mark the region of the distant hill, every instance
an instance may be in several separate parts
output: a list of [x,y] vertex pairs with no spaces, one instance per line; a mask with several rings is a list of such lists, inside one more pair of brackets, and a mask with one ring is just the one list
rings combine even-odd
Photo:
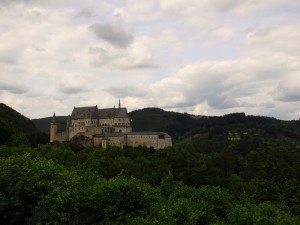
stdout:
[[0,144],[11,144],[19,142],[27,142],[33,146],[35,146],[39,143],[44,143],[48,142],[48,135],[43,134],[34,124],[32,121],[10,107],[0,102]]
[[[32,121],[39,130],[45,133],[50,134],[50,125],[52,118],[53,117],[48,117],[44,118],[38,119],[33,119]],[[58,124],[58,132],[64,131],[66,128],[66,122],[68,117],[66,116],[56,116],[56,120]]]
[[130,113],[130,117],[132,120],[132,126],[134,131],[162,131],[170,134],[175,142],[188,142],[192,140],[195,142],[207,139],[222,138],[227,140],[240,140],[244,136],[250,137],[252,135],[257,135],[263,138],[278,139],[289,139],[300,140],[300,120],[290,121],[285,121],[270,117],[246,115],[245,113],[233,113],[222,116],[196,116],[185,113],[171,112],[156,108],[147,108],[145,109],[137,110]]
[[[161,109],[157,108],[144,108],[146,109],[137,110],[130,112],[129,115],[132,121],[131,122],[133,131],[158,131],[165,132],[169,134],[173,137],[178,137],[189,131],[195,124],[197,120],[192,116],[190,114],[174,112],[165,111]],[[42,131],[49,134],[50,131],[49,128],[52,118],[53,117],[48,117],[44,118],[38,119],[33,119],[32,122]],[[58,131],[64,131],[66,127],[67,116],[55,116],[58,123]]]
[[[165,132],[172,136],[174,142],[187,142],[191,140],[203,140],[203,138],[228,138],[234,140],[240,139],[240,134],[253,133],[272,138],[281,138],[300,139],[300,120],[292,121],[284,121],[269,117],[245,115],[245,113],[233,113],[222,116],[197,116],[186,113],[172,112],[157,108],[146,108],[144,109],[136,110],[129,113],[131,120],[133,131],[158,131]],[[49,134],[49,127],[52,117],[45,118],[32,120],[34,123],[40,130]],[[67,118],[67,116],[56,116],[59,126],[58,130],[61,131],[65,130]]]
[[192,115],[186,113],[182,113],[166,111],[158,108],[144,108],[146,109],[137,110],[130,112],[129,115],[132,121],[131,122],[133,131],[158,131],[165,132],[172,136],[172,137],[176,139],[185,133],[189,131],[196,125],[197,121]]

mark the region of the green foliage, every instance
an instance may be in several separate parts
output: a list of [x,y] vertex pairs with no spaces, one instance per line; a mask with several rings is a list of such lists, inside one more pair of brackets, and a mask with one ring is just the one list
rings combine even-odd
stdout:
[[29,154],[34,157],[36,157],[41,154],[40,153],[34,149],[28,146],[14,146],[0,145],[0,158],[5,159],[6,159],[12,156],[20,156],[24,155]]
[[79,177],[71,173],[60,166],[54,164],[50,161],[45,161],[31,158],[28,154],[23,156],[11,157],[6,160],[2,159],[0,165],[0,192],[1,200],[0,213],[2,220],[5,224],[56,224],[61,224],[70,221],[76,211],[73,204],[76,199],[76,187]]
[[278,182],[283,182],[287,179],[300,179],[300,173],[299,175],[300,165],[300,161],[299,152],[296,148],[292,143],[276,142],[265,142],[261,147],[256,150],[251,152],[248,157],[248,164],[246,170],[247,175],[250,179],[254,177],[264,179],[272,179]]
[[[47,144],[43,149],[33,149],[27,145],[33,141],[28,135],[18,128],[5,117],[0,118],[0,135],[0,215],[2,224],[173,224],[212,224],[216,225],[263,224],[299,224],[300,207],[300,125],[299,121],[282,121],[267,117],[247,116],[243,113],[231,114],[219,117],[196,117],[186,114],[167,112],[157,109],[147,109],[132,112],[133,124],[143,119],[143,123],[138,129],[156,130],[173,132],[177,143],[171,147],[157,151],[146,147],[118,149],[114,147],[106,149],[80,146],[72,142],[65,144],[55,143]],[[229,132],[240,138],[229,138]]]
[[181,135],[189,131],[194,125],[196,120],[190,115],[185,113],[184,114],[175,112],[168,112],[161,109],[155,108],[145,108],[147,109],[138,110],[130,112],[129,115],[132,120],[132,127],[134,131],[158,131],[165,132],[172,136],[173,139],[177,139]]
[[18,131],[14,131],[14,133],[10,136],[10,140],[9,140],[8,144],[12,146],[28,146],[30,145],[29,142],[28,138],[26,137],[24,133]]
[[[260,176],[252,178],[241,170],[239,174],[229,172],[220,159],[226,154],[222,151],[211,154],[198,153],[193,144],[179,145],[160,151],[144,148],[135,149],[131,148],[121,150],[116,148],[107,149],[95,148],[85,148],[79,151],[74,151],[67,145],[48,145],[42,150],[32,149],[28,147],[20,147],[0,146],[0,216],[3,224],[159,224],[209,224],[214,225],[263,224],[299,224],[299,208],[300,184],[298,179],[292,176],[283,182],[272,177]],[[248,164],[254,162],[251,155],[245,158],[247,166],[243,170],[248,170]],[[211,177],[217,166],[220,173]],[[228,145],[229,149],[236,150],[236,146]],[[253,174],[256,168],[260,171],[260,167],[252,166]],[[293,160],[284,156],[282,160]],[[211,186],[212,181],[219,186]],[[239,154],[233,150],[234,155]]]
[[121,177],[115,177],[117,178],[106,180],[108,181],[102,181],[94,185],[92,192],[92,203],[93,207],[91,212],[93,219],[92,223],[99,223],[101,220],[104,224],[108,224],[113,221],[118,224],[122,224],[126,221],[135,217],[144,216],[148,214],[151,209],[156,203],[162,201],[158,191],[149,186],[149,185],[135,179],[134,178],[128,179]]
[[9,144],[14,146],[25,145],[29,144],[35,146],[40,143],[45,143],[49,141],[48,136],[40,132],[30,120],[11,108],[0,102],[0,145]]
[[259,205],[243,204],[245,205],[236,205],[229,215],[229,220],[231,224],[238,225],[284,225],[282,224],[289,225],[296,225],[300,222],[299,218],[292,217],[289,212],[285,210],[280,207],[268,202],[266,202]]

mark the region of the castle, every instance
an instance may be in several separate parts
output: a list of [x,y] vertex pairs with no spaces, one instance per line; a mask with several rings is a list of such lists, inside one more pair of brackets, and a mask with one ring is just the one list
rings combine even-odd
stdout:
[[110,108],[98,109],[97,105],[88,107],[74,107],[72,114],[68,116],[66,130],[60,133],[57,132],[58,125],[56,121],[55,113],[54,113],[50,127],[50,142],[58,141],[59,142],[67,142],[78,137],[84,137],[83,143],[95,146],[99,146],[105,148],[109,146],[116,146],[122,148],[125,146],[136,147],[141,146],[152,147],[155,149],[161,149],[172,145],[172,139],[168,134],[161,132],[132,132],[131,121],[128,114],[127,109],[121,106],[120,99],[118,108]]

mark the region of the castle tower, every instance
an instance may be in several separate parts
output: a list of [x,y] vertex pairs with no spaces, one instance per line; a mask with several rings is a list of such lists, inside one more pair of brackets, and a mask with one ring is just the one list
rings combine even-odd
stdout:
[[53,116],[50,126],[50,143],[55,141],[56,137],[57,129],[58,126],[56,120],[55,114],[54,112]]

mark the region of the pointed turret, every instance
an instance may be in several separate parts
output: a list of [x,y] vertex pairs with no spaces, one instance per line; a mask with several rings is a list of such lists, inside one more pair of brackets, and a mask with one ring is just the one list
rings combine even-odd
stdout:
[[56,117],[54,112],[51,123],[56,123]]
[[121,108],[121,104],[120,99],[119,97],[119,108]]

